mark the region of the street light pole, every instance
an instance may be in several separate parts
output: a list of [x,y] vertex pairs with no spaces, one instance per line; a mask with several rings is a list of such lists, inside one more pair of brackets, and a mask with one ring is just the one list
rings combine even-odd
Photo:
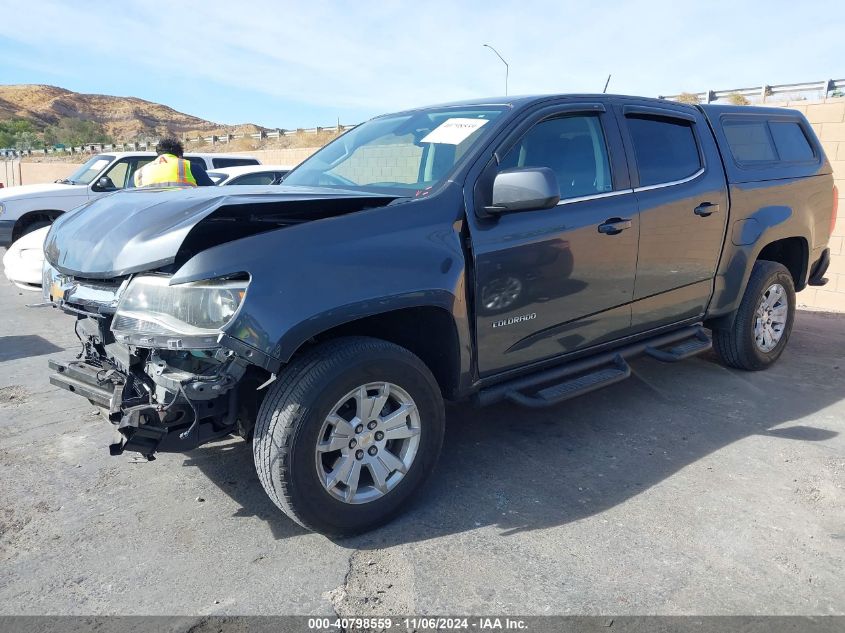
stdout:
[[505,97],[508,93],[508,83],[509,65],[497,50],[493,47],[488,44],[483,44],[483,46],[488,48],[494,52],[504,64],[506,69],[505,78]]

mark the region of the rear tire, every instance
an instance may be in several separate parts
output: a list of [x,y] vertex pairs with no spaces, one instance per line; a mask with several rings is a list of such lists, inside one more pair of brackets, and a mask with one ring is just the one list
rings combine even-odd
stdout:
[[760,260],[755,263],[739,307],[736,311],[730,328],[713,330],[714,348],[721,361],[728,366],[751,371],[766,369],[778,359],[787,345],[794,322],[796,298],[792,276],[783,265],[775,262]]
[[375,338],[342,338],[317,346],[290,364],[269,391],[258,412],[253,441],[254,458],[258,476],[269,497],[288,516],[303,527],[329,535],[346,536],[366,531],[389,521],[415,496],[433,469],[441,449],[444,432],[444,406],[437,382],[421,360],[402,347]]

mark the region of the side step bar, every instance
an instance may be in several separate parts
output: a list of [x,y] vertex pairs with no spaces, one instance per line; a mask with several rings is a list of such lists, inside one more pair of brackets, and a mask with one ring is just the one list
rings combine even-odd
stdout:
[[609,366],[602,367],[537,391],[531,396],[519,391],[513,390],[505,392],[505,398],[516,404],[533,408],[541,408],[553,405],[589,392],[621,381],[631,376],[631,368],[622,357],[617,355]]
[[668,349],[664,350],[651,346],[646,346],[645,353],[654,358],[663,362],[676,362],[687,359],[708,350],[712,349],[712,340],[702,328],[698,328],[693,337],[683,341]]
[[713,344],[701,325],[694,325],[679,330],[634,343],[612,351],[581,359],[483,389],[477,395],[478,403],[484,406],[503,400],[507,400],[527,407],[536,408],[551,406],[594,390],[620,382],[631,375],[631,370],[625,359],[645,353],[663,362],[676,362],[710,349]]

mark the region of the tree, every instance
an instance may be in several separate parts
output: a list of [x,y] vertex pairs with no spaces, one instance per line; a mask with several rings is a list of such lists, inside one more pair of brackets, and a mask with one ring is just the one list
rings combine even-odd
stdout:
[[41,146],[41,142],[39,137],[37,128],[29,121],[22,119],[11,119],[13,120],[0,121],[0,147],[4,148],[27,149],[33,149]]
[[86,143],[111,143],[112,139],[106,134],[102,126],[97,122],[71,118],[63,118],[55,125],[48,126],[44,131],[44,142],[49,145],[63,144],[67,146],[77,146]]
[[749,105],[750,101],[744,96],[738,93],[733,93],[728,96],[729,102],[734,105]]

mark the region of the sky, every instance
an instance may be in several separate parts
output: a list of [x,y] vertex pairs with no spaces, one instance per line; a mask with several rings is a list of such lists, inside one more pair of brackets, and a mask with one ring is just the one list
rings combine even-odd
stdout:
[[494,46],[509,64],[508,94],[601,92],[608,75],[612,74],[608,92],[649,96],[845,78],[845,2],[824,0],[751,2],[634,0],[622,2],[518,1],[358,1],[210,0],[194,1],[0,0],[0,84],[36,83],[60,86],[74,91],[139,97],[223,124],[254,123],[270,127],[290,128],[353,124],[381,113],[430,104],[504,94],[505,66],[484,43]]

